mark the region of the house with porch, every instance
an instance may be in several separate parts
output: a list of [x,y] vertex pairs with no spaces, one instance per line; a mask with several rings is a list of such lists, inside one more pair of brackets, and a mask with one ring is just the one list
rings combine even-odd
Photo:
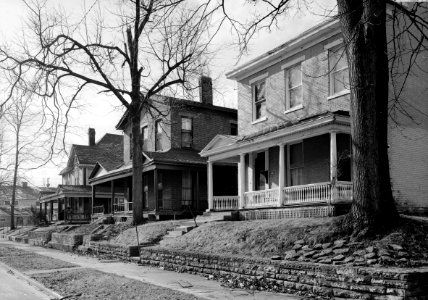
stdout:
[[[208,159],[208,193],[209,211],[239,210],[241,219],[252,219],[327,216],[343,213],[349,207],[352,200],[351,144],[349,111],[350,107],[349,72],[340,27],[338,20],[328,20],[306,31],[282,45],[238,67],[227,74],[228,78],[236,81],[238,89],[238,136],[218,135],[201,151],[201,156]],[[427,82],[421,74],[411,73],[402,95],[411,110],[411,119],[404,113],[395,111],[395,120],[389,120],[389,151],[393,191],[399,211],[412,211],[427,212],[428,159],[426,154],[428,150],[428,110],[426,98]],[[238,187],[237,194],[219,194],[216,190],[216,178],[223,175],[215,171],[216,165],[234,165],[238,170],[236,180]],[[422,57],[418,63],[427,67],[427,60]]]
[[[88,181],[90,175],[98,160],[114,159],[122,156],[123,142],[122,135],[106,134],[97,142],[95,142],[95,129],[89,127],[88,136],[88,145],[72,145],[68,159],[67,166],[59,173],[62,177],[62,183],[55,188],[50,188],[42,190],[40,196],[40,208],[44,213],[48,221],[55,222],[59,221],[67,223],[87,223],[91,221],[92,201],[92,188]],[[98,197],[110,198],[110,193],[99,191]]]
[[[213,105],[212,80],[208,77],[200,77],[200,101],[194,101],[161,96],[153,97],[151,105],[155,106],[158,113],[150,112],[144,109],[141,113],[141,137],[143,141],[143,193],[140,199],[143,203],[143,217],[147,219],[158,220],[187,217],[200,213],[208,208],[207,197],[207,171],[206,158],[200,157],[199,152],[218,134],[237,135],[237,111],[234,109]],[[99,190],[110,188],[112,203],[105,199],[94,201],[93,216],[112,215],[123,220],[132,216],[132,164],[131,141],[131,128],[127,113],[125,113],[115,128],[124,131],[123,159],[121,165],[107,164],[99,161],[90,176],[89,181],[93,187],[93,197],[97,199]],[[236,190],[236,184],[228,185],[226,174],[223,179],[222,188]],[[231,167],[230,172],[236,172],[236,168]]]

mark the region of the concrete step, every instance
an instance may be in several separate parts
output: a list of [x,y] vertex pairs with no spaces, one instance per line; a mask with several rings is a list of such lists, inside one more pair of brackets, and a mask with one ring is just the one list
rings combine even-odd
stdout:
[[174,230],[183,231],[185,233],[186,233],[192,230],[195,226],[194,225],[192,226],[186,225],[182,225],[178,227]]
[[174,231],[169,231],[167,235],[165,236],[172,237],[178,237],[183,235],[184,233],[185,235],[185,232],[181,230],[172,230]]
[[200,223],[212,222],[217,221],[232,220],[232,214],[235,212],[231,211],[220,211],[218,212],[203,212],[205,213],[201,216],[198,216],[196,220],[199,224]]

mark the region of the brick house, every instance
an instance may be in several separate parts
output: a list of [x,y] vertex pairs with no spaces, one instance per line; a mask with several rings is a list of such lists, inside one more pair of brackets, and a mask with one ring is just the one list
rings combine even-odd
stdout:
[[[295,38],[228,73],[228,78],[236,80],[238,88],[238,125],[239,137],[217,136],[201,152],[201,157],[208,157],[209,181],[209,209],[217,211],[240,209],[241,218],[272,218],[314,216],[325,216],[339,213],[352,202],[352,193],[349,100],[349,72],[338,20],[330,20],[304,32]],[[428,150],[428,129],[426,92],[427,88],[426,80],[413,73],[402,95],[411,108],[418,107],[412,111],[412,121],[404,113],[396,112],[395,120],[389,122],[389,150],[393,191],[398,206],[401,211],[427,211],[428,158],[426,154]],[[238,193],[226,195],[216,193],[216,174],[213,170],[217,164],[235,164],[238,168]],[[420,58],[421,65],[427,66],[427,61]]]
[[[50,188],[42,190],[40,196],[40,208],[45,214],[49,221],[63,221],[67,223],[82,223],[89,222],[91,217],[92,189],[88,182],[89,176],[98,161],[105,159],[113,159],[122,156],[123,140],[122,135],[106,134],[97,142],[95,142],[95,130],[89,127],[88,136],[88,145],[72,145],[68,159],[67,166],[59,173],[62,177],[62,183],[56,188]],[[98,197],[109,197],[110,193],[100,192]]]
[[[145,111],[141,112],[141,131],[143,142],[143,217],[150,219],[165,219],[188,216],[207,210],[206,159],[200,157],[199,152],[218,134],[237,134],[237,112],[233,109],[213,105],[212,86],[211,79],[207,77],[201,77],[200,87],[200,102],[160,96],[152,99],[152,103],[160,113],[156,116]],[[98,163],[91,175],[90,182],[93,187],[95,199],[99,189],[110,188],[112,194],[109,200],[94,201],[94,215],[113,214],[117,217],[128,217],[132,215],[132,175],[131,130],[126,112],[115,128],[124,131],[123,163],[115,168]],[[234,173],[236,168],[231,168]],[[117,196],[118,191],[122,196]]]
[[[15,202],[15,208],[20,209],[27,208],[29,209],[31,207],[36,208],[38,204],[38,198],[39,188],[29,186],[27,182],[23,181],[20,186],[19,184],[16,185]],[[14,187],[10,184],[6,185],[0,185],[0,207],[10,207],[11,203],[13,188]]]

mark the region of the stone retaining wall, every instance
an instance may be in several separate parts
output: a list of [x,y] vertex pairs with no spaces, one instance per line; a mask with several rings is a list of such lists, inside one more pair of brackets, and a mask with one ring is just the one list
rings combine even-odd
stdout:
[[97,242],[91,241],[85,244],[86,250],[90,250],[99,255],[106,255],[112,257],[124,259],[128,259],[129,257],[133,257],[138,256],[138,246],[127,246],[116,244],[111,244],[103,242]]
[[287,293],[304,292],[330,298],[335,297],[359,299],[428,299],[428,268],[411,269],[393,268],[348,267],[322,264],[285,261],[258,260],[254,259],[230,257],[148,248],[141,248],[141,255],[142,263],[180,272],[187,272],[217,278],[231,286],[244,288],[269,290]]
[[73,251],[77,246],[82,245],[83,239],[83,235],[81,234],[77,234],[57,233],[52,233],[51,240],[49,243],[49,246],[55,249],[56,249],[64,251]]

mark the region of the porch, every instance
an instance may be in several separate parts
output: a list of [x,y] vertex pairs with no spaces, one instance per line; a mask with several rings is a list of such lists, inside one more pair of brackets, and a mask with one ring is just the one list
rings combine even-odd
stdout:
[[[300,124],[283,128],[279,126],[268,133],[254,134],[249,137],[241,137],[237,139],[233,139],[227,136],[220,137],[200,153],[208,158],[208,189],[209,211],[247,210],[268,209],[296,210],[305,211],[302,215],[309,216],[315,216],[317,209],[309,209],[309,207],[318,207],[349,206],[352,200],[351,157],[351,144],[349,122],[349,117],[344,117],[338,123],[338,118],[329,116],[310,121],[310,125]],[[238,186],[237,194],[217,194],[216,178],[222,174],[216,174],[215,167],[220,164],[237,165],[238,172],[235,180]],[[323,215],[331,213],[331,208],[323,211]]]

